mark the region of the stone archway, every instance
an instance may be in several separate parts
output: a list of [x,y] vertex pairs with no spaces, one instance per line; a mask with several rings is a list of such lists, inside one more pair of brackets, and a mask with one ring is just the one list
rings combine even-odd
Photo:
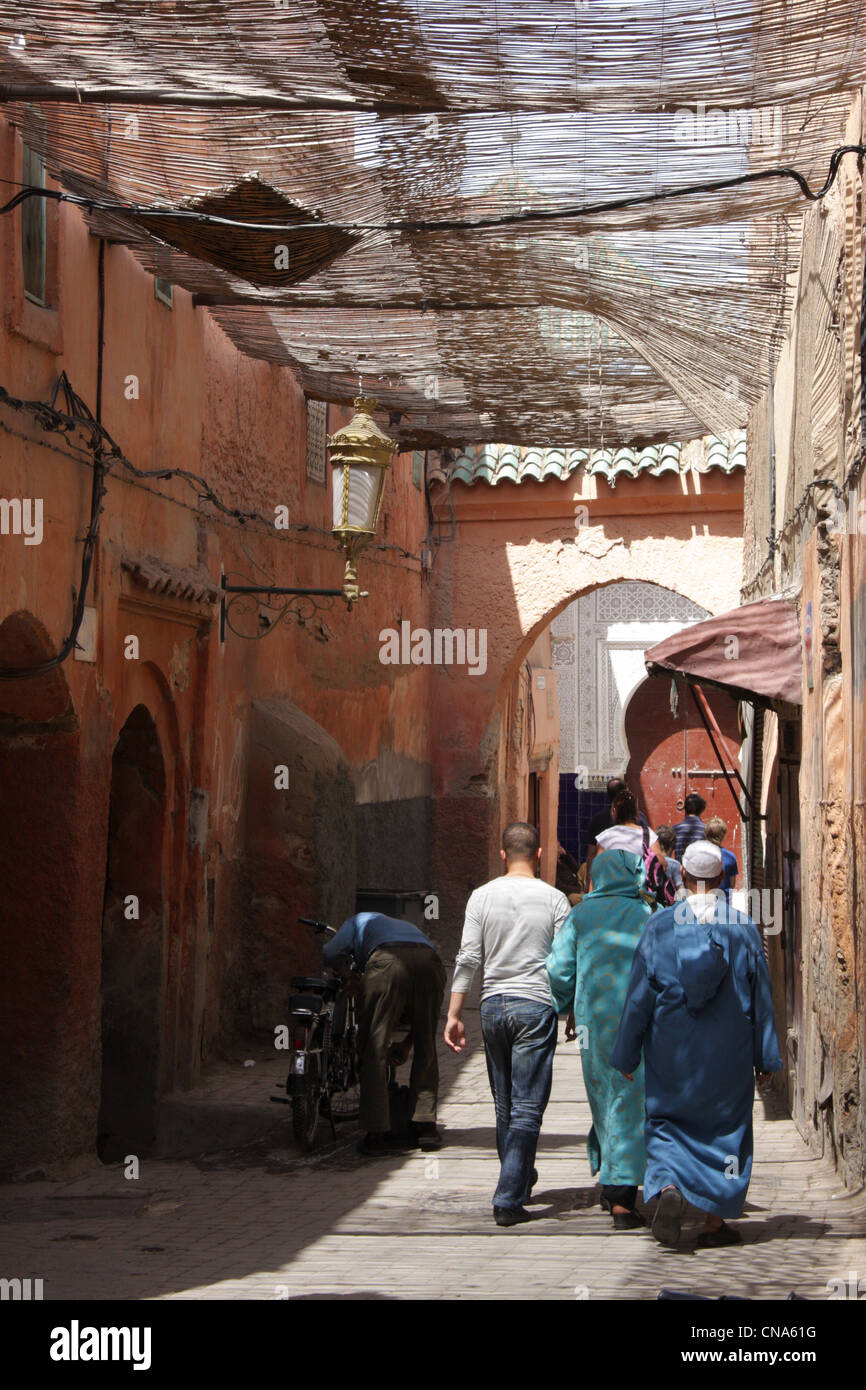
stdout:
[[[644,651],[683,627],[708,617],[707,609],[672,589],[632,579],[597,588],[569,604],[551,623],[552,660],[557,673],[560,716],[560,813],[558,819],[559,841],[580,861],[586,853],[590,825],[595,816],[608,810],[607,779],[624,776],[638,796],[642,789],[633,759],[635,731],[648,749],[656,746],[648,736],[666,713],[662,702],[655,698],[647,717],[652,729],[634,718],[641,704],[640,689],[647,695]],[[626,730],[626,711],[632,708],[633,729]],[[671,798],[663,799],[667,815]]]
[[550,621],[583,594],[625,580],[640,580],[674,592],[707,612],[723,612],[737,605],[741,563],[741,540],[734,515],[716,534],[705,534],[684,517],[664,518],[672,535],[659,539],[657,522],[622,526],[634,534],[604,540],[598,536],[581,537],[580,544],[566,544],[559,533],[519,540],[506,538],[491,576],[483,546],[464,542],[455,554],[448,589],[442,588],[438,627],[488,629],[486,671],[476,675],[443,666],[432,669],[436,801],[434,815],[434,886],[440,898],[448,938],[456,938],[468,893],[495,870],[501,826],[497,785],[503,734],[503,699],[527,654]]
[[116,743],[112,759],[108,844],[102,938],[102,1046],[101,1093],[97,1150],[103,1162],[119,1161],[130,1154],[144,1155],[152,1148],[156,1135],[156,1107],[159,1094],[164,982],[165,920],[163,893],[163,858],[166,770],[155,722],[144,705],[137,705],[126,720]]
[[[671,588],[641,581],[629,580],[599,587],[579,597],[556,616],[550,625],[560,686],[561,762],[564,772],[583,766],[602,777],[622,775],[629,752],[625,731],[626,708],[647,677],[642,655],[649,647],[687,625],[709,617],[708,609]],[[578,710],[582,723],[578,729]]]
[[[88,1077],[78,1045],[87,1027],[87,998],[78,990],[87,949],[76,939],[79,835],[79,734],[77,718],[63,671],[59,668],[38,677],[0,681],[0,797],[5,811],[0,820],[0,880],[3,886],[3,909],[0,919],[3,968],[0,972],[0,1114],[0,1176],[12,1176],[80,1149],[87,1120]],[[54,652],[46,631],[30,612],[15,612],[0,625],[0,668],[27,669],[53,658]]]
[[448,936],[457,936],[468,893],[495,869],[500,820],[499,789],[504,698],[537,638],[554,617],[583,593],[624,580],[640,580],[670,589],[715,614],[737,607],[742,567],[743,498],[741,477],[687,468],[676,476],[624,478],[616,486],[576,472],[535,482],[468,485],[451,479],[433,501],[436,513],[446,518],[435,563],[432,614],[435,628],[486,633],[484,669],[441,665],[431,667],[434,785],[433,885]]

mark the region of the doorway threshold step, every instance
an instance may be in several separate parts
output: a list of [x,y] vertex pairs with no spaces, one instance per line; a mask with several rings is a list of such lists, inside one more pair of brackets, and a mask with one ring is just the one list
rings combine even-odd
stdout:
[[174,1092],[162,1097],[158,1107],[155,1155],[164,1158],[184,1158],[238,1148],[274,1134],[281,1129],[292,1128],[289,1111],[271,1105],[267,1095],[259,1102],[230,1101],[195,1092]]

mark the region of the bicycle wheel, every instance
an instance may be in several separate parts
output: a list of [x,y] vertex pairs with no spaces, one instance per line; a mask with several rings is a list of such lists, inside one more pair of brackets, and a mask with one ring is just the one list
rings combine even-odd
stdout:
[[332,1073],[333,1089],[330,1096],[331,1113],[335,1123],[357,1118],[360,1108],[360,1086],[358,1073],[356,1040],[357,1030],[353,1011],[349,1015],[347,1031],[342,1039],[338,1056],[333,1059]]
[[304,1153],[310,1153],[314,1148],[319,1124],[321,1107],[321,1089],[319,1075],[318,1058],[314,1055],[310,1057],[311,1069],[307,1077],[308,1085],[303,1094],[292,1096],[292,1112],[293,1132],[298,1145]]
[[318,1091],[313,1095],[309,1093],[302,1096],[293,1096],[292,1101],[292,1110],[293,1130],[296,1141],[303,1152],[308,1153],[314,1150],[320,1115],[320,1095]]

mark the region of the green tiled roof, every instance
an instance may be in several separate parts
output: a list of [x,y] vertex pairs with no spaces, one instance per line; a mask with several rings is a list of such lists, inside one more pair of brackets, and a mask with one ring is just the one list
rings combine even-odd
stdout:
[[529,479],[541,481],[547,478],[562,480],[581,469],[615,487],[618,478],[678,474],[692,468],[701,473],[719,469],[728,474],[746,464],[746,431],[737,431],[726,437],[713,437],[687,444],[669,443],[647,446],[638,450],[623,448],[612,450],[518,448],[510,445],[492,444],[466,447],[448,461],[447,453],[431,477],[445,481],[459,481],[469,485],[481,481],[493,486],[503,482],[519,483]]

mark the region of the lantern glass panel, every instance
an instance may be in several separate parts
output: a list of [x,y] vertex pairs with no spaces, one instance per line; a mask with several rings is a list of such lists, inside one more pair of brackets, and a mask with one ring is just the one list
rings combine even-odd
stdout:
[[[335,471],[334,504],[334,529],[338,530],[344,527],[375,533],[377,505],[383,470],[377,466],[353,464]],[[344,522],[344,490],[348,486],[348,511]]]

